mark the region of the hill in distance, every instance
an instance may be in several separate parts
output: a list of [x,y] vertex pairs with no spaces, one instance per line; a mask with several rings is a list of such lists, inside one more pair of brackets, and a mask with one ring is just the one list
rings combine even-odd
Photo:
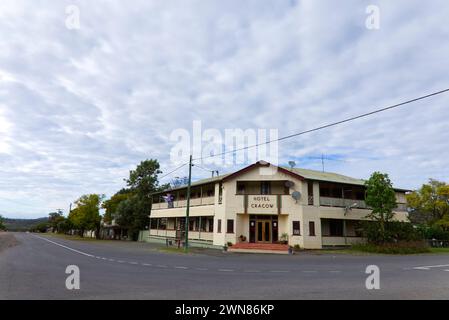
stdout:
[[46,217],[42,217],[44,218],[30,219],[16,219],[4,218],[4,224],[6,228],[6,230],[11,231],[26,231],[38,224],[40,223],[47,222],[48,218]]

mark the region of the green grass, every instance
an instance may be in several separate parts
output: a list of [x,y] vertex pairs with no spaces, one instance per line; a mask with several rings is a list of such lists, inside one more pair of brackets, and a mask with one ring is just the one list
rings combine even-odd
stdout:
[[169,253],[188,254],[189,252],[188,250],[187,252],[183,249],[185,248],[169,247],[163,247],[158,249],[160,252]]
[[89,241],[93,242],[98,241],[106,241],[104,240],[100,240],[95,238],[85,237],[81,237],[77,235],[70,235],[54,233],[41,233],[40,236],[50,237],[54,237],[68,240],[81,241]]
[[430,248],[430,252],[432,253],[439,254],[449,254],[449,247],[445,247],[447,248]]

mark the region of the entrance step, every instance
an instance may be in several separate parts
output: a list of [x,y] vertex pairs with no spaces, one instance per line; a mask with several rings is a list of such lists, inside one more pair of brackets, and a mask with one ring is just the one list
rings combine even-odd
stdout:
[[238,243],[234,245],[227,248],[229,252],[260,253],[267,253],[284,254],[288,254],[289,246],[284,244],[257,243]]

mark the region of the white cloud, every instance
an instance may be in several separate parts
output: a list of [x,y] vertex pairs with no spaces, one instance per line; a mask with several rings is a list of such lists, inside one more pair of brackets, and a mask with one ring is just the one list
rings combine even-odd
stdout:
[[[2,0],[0,7],[0,213],[11,216],[41,216],[58,207],[65,208],[81,194],[91,192],[111,194],[123,186],[123,179],[131,168],[145,158],[159,158],[165,173],[174,167],[169,161],[170,133],[177,128],[191,129],[193,120],[202,120],[204,128],[217,128],[223,133],[225,128],[278,128],[281,136],[304,130],[449,86],[447,72],[449,51],[447,18],[449,7],[445,1],[376,1],[381,10],[380,31],[365,29],[366,8],[372,1],[298,1],[132,1],[125,6],[121,1],[72,1],[80,10],[81,27],[78,31],[65,28],[65,3],[52,1]],[[388,171],[397,185],[410,188],[416,187],[430,177],[448,180],[448,95],[423,101],[378,115],[286,141],[280,144],[281,164],[294,157],[299,166],[321,169],[321,153],[344,161],[325,161],[326,169],[358,177],[366,177],[374,170]],[[207,172],[195,172],[195,177],[206,176]]]

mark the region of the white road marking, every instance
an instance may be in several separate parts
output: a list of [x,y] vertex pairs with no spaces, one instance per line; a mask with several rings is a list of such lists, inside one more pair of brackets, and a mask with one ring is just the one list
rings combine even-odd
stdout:
[[203,271],[207,271],[209,269],[205,268],[195,268],[195,270]]
[[287,273],[291,271],[281,270],[273,270],[269,272],[274,273]]
[[218,271],[223,272],[232,272],[235,270],[229,269],[218,269]]
[[137,262],[128,262],[129,264],[136,265],[139,263]]
[[444,271],[449,272],[449,269],[444,269]]
[[301,272],[305,273],[315,273],[318,271],[312,270],[306,270]]
[[412,269],[425,270],[429,270],[429,268],[436,268],[449,267],[449,264],[445,264],[447,265],[433,265],[429,266],[415,267]]
[[119,260],[116,262],[120,263],[124,263],[126,261]]
[[152,266],[152,264],[144,263],[141,264],[144,266]]
[[342,271],[336,270],[332,270],[328,272],[332,273],[339,273]]
[[180,269],[188,269],[188,267],[180,266],[176,266],[173,268]]
[[32,235],[32,236],[46,241],[61,247],[72,251],[89,257],[95,257],[91,254],[90,254],[74,249],[64,245],[58,243],[42,237],[34,235]]
[[257,270],[244,270],[244,272],[251,273],[258,273],[261,271]]

